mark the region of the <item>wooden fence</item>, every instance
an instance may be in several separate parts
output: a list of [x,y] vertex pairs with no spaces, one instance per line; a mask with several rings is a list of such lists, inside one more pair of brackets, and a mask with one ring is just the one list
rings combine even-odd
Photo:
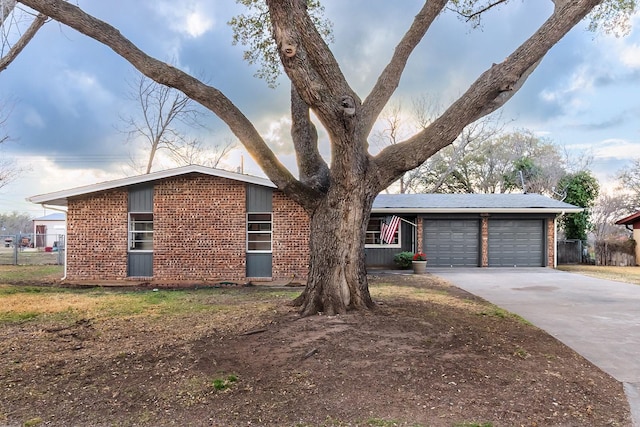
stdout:
[[636,242],[632,239],[621,241],[602,241],[596,242],[595,252],[596,258],[596,265],[609,266],[636,266],[635,253]]

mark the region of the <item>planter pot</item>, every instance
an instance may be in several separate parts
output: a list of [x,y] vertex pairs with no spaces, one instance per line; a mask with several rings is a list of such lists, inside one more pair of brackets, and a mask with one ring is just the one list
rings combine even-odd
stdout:
[[412,265],[414,274],[422,274],[426,272],[426,269],[427,261],[412,261]]

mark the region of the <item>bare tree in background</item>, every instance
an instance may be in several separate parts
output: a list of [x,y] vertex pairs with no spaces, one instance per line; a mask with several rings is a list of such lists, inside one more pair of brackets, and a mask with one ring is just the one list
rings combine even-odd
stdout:
[[[33,38],[41,27],[47,22],[47,17],[41,13],[36,15],[28,12],[21,8],[16,6],[16,0],[0,0],[0,72],[4,71],[16,58]],[[25,169],[3,154],[0,158],[0,189],[16,179]],[[0,147],[10,139],[8,135],[3,132],[9,118],[12,108],[11,100],[4,99],[0,105]]]
[[[437,153],[417,168],[407,172],[391,187],[386,189],[387,192],[412,193],[430,193],[447,192],[445,186],[460,165],[466,154],[468,146],[476,147],[500,134],[504,128],[505,124],[500,113],[496,113],[484,117],[464,128],[462,132],[450,146]],[[408,114],[404,114],[401,102],[393,104],[380,116],[384,127],[372,135],[372,140],[382,149],[386,146],[397,144],[419,131],[428,127],[440,114],[441,107],[434,100],[427,96],[422,96],[412,101],[412,111]]]
[[629,204],[629,195],[618,190],[613,192],[603,192],[599,195],[590,211],[594,237],[596,241],[603,241],[610,237],[623,236],[628,236],[629,232],[623,226],[615,225],[616,221],[621,219],[632,213],[633,211]]
[[[18,165],[13,159],[9,158],[5,155],[0,155],[0,188],[2,188],[15,180],[24,169],[18,166]],[[12,110],[11,105],[12,104],[7,103],[3,104],[0,104],[0,153],[2,150],[2,146],[10,140],[9,136],[3,132]]]
[[16,1],[8,0],[1,0],[0,5],[0,72],[4,71],[13,61],[33,38],[38,31],[47,21],[47,17],[40,13],[36,15],[27,12],[21,8],[16,7]]
[[196,164],[212,167],[217,167],[222,159],[234,146],[233,140],[228,139],[222,144],[216,144],[212,149],[205,147],[202,141],[197,138],[191,138],[186,135],[189,129],[204,129],[202,122],[204,112],[201,105],[197,103],[180,91],[157,83],[139,73],[134,80],[130,82],[130,92],[127,97],[138,105],[138,114],[120,118],[125,124],[125,131],[128,135],[128,141],[135,144],[139,141],[144,142],[148,155],[144,166],[140,167],[135,160],[135,156],[130,156],[133,169],[150,173],[160,151],[165,151],[172,160],[179,165]]

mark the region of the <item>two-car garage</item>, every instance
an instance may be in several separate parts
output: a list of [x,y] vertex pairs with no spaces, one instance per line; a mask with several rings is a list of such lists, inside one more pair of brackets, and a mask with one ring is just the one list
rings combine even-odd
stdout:
[[379,249],[368,247],[368,266],[393,266],[393,252],[422,250],[427,254],[429,266],[439,267],[555,267],[556,219],[562,214],[580,212],[581,208],[544,196],[535,194],[382,194],[375,199],[372,213],[376,215],[399,215],[406,219],[406,227],[414,221],[413,227],[414,239],[403,237],[401,247],[385,248],[383,244]]
[[[487,265],[491,267],[520,267],[545,266],[547,257],[545,251],[546,246],[545,218],[527,219],[489,218],[487,222],[486,241]],[[441,267],[477,267],[483,265],[482,254],[482,218],[432,219],[425,217],[422,222],[423,230],[423,251],[428,255],[429,265]]]

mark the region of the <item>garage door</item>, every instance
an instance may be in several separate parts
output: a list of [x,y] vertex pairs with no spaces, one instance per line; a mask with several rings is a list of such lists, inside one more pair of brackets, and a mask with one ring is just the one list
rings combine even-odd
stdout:
[[544,266],[544,220],[489,220],[488,255],[489,256],[488,263],[489,267],[510,267],[519,266],[523,267]]
[[471,267],[475,267],[479,266],[479,220],[446,220],[423,220],[423,249],[427,255],[428,259],[428,265],[432,266],[461,267],[466,266]]

